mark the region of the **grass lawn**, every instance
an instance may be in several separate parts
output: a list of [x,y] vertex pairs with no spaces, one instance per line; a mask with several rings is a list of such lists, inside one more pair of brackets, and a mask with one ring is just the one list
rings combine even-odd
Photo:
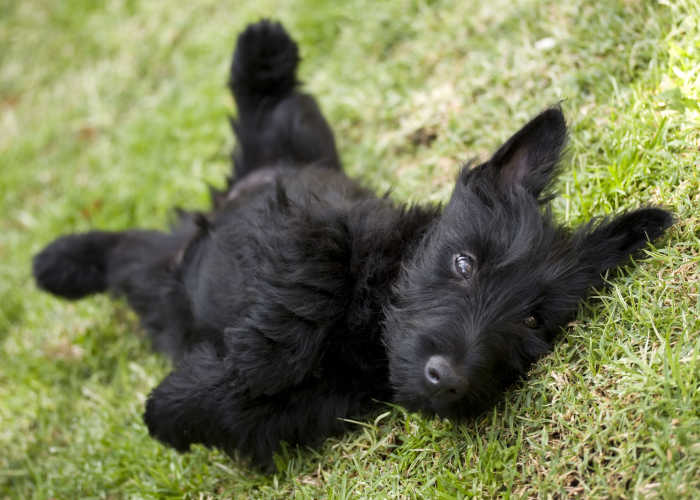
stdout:
[[[700,482],[700,304],[700,5],[694,0],[576,0],[294,1],[258,0],[178,2],[0,0],[0,421],[0,498],[291,498],[500,497],[697,498]],[[200,447],[182,456],[149,438],[141,417],[148,392],[169,370],[165,357],[151,353],[134,315],[124,305],[101,296],[72,304],[38,292],[30,276],[31,256],[58,234],[95,228],[166,227],[172,205],[206,208],[208,183],[222,185],[233,141],[225,118],[235,110],[224,84],[235,37],[245,24],[266,15],[281,19],[301,45],[305,86],[316,95],[335,130],[346,170],[380,192],[392,187],[397,200],[446,201],[459,165],[470,158],[483,158],[539,110],[561,101],[572,133],[555,212],[570,223],[654,202],[673,209],[679,221],[647,256],[584,305],[554,352],[535,366],[527,382],[509,392],[500,405],[480,419],[459,424],[390,407],[376,419],[356,424],[356,430],[315,450],[290,448],[277,457],[277,473],[263,476],[217,452]]]

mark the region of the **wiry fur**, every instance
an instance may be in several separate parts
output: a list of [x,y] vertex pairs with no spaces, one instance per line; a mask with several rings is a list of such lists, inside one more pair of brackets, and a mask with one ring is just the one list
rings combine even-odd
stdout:
[[[370,410],[377,400],[394,400],[410,408],[458,417],[481,411],[510,383],[523,376],[532,363],[550,350],[555,336],[573,316],[590,289],[602,284],[601,275],[621,264],[670,226],[673,217],[661,208],[645,208],[571,229],[556,224],[547,206],[567,130],[560,109],[546,109],[506,142],[487,163],[461,172],[447,206],[407,206],[373,194],[341,172],[332,133],[313,98],[298,91],[298,49],[280,24],[261,20],[240,34],[229,81],[237,104],[235,171],[225,191],[213,191],[213,211],[207,214],[183,213],[173,231],[90,232],[58,238],[34,258],[34,272],[39,287],[70,300],[105,291],[127,297],[153,339],[154,346],[172,357],[175,369],[150,393],[144,418],[152,436],[184,452],[194,442],[244,454],[258,464],[267,465],[282,441],[310,445],[343,428],[342,417],[358,417]],[[471,264],[459,268],[460,258]]]

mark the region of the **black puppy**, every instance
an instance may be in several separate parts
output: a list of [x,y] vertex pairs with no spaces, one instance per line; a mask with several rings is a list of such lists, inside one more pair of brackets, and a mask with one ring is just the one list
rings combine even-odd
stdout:
[[141,318],[156,348],[172,356],[176,367],[149,396],[144,417],[151,435],[183,452],[196,442],[249,456],[258,464],[267,465],[281,441],[311,444],[343,428],[342,418],[365,414],[377,400],[393,400],[410,408],[459,418],[484,410],[507,385],[523,376],[533,362],[551,349],[553,340],[591,288],[602,284],[601,274],[622,264],[672,224],[672,216],[661,208],[647,208],[589,223],[573,231],[554,223],[547,205],[567,131],[560,109],[548,109],[524,126],[483,165],[462,169],[446,207],[402,205],[368,191],[342,173],[332,133],[313,98],[297,90],[298,49],[280,24],[263,21],[248,27],[239,37],[229,81],[239,111],[233,126],[239,143],[233,155],[235,170],[226,190],[214,191],[212,213],[182,213],[173,231],[90,232],[58,238],[34,258],[34,273],[40,288],[72,300],[105,290],[125,297]]

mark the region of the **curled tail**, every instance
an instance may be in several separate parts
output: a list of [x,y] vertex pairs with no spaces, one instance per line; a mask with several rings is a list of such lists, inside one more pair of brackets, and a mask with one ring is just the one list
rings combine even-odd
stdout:
[[300,59],[297,45],[280,23],[263,20],[249,26],[239,35],[231,66],[229,85],[237,106],[238,114],[236,119],[230,121],[238,143],[232,155],[234,173],[225,191],[211,190],[215,207],[220,205],[237,182],[254,170],[282,167],[301,168],[308,165],[318,165],[341,169],[333,134],[313,97],[300,91],[297,70]]

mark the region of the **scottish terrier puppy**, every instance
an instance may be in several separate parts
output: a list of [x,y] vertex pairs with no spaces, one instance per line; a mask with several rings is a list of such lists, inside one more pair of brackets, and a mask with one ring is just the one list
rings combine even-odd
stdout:
[[568,131],[560,109],[546,109],[505,142],[486,163],[461,170],[446,206],[411,206],[376,196],[343,173],[330,128],[312,97],[300,91],[296,73],[299,59],[297,46],[280,24],[265,20],[248,26],[238,38],[229,81],[239,114],[232,123],[238,144],[233,154],[234,172],[225,190],[212,190],[213,208],[209,213],[183,212],[171,232],[136,230],[117,232],[92,231],[58,238],[34,257],[34,275],[40,288],[71,300],[106,291],[125,298],[140,317],[156,348],[172,357],[175,369],[149,394],[144,419],[152,436],[182,452],[195,442],[248,456],[258,465],[267,465],[282,442],[311,445],[344,428],[344,417],[362,417],[380,401],[394,401],[410,409],[457,418],[472,415],[488,407],[508,385],[524,376],[533,362],[551,350],[554,339],[592,288],[604,284],[601,275],[623,264],[672,225],[672,214],[659,208],[643,208],[569,229],[554,222],[548,204]]

